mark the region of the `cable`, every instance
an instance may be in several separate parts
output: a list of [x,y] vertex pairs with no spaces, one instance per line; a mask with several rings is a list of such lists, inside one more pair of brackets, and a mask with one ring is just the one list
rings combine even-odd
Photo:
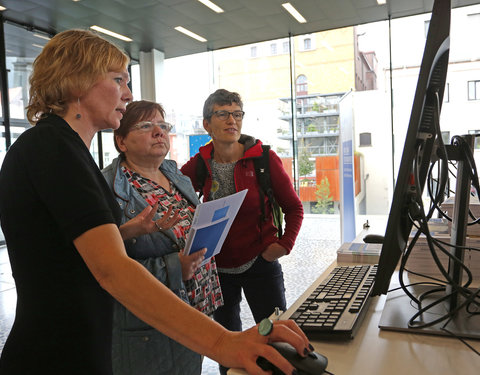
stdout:
[[[440,102],[438,92],[435,92],[433,119],[437,160],[432,160],[427,172],[427,189],[430,200],[429,208],[426,213],[422,197],[422,189],[420,185],[422,170],[423,147],[427,147],[425,142],[418,142],[413,163],[414,188],[409,198],[407,218],[417,228],[417,232],[410,241],[401,258],[399,276],[400,287],[392,290],[402,289],[417,306],[417,312],[408,320],[408,326],[413,328],[427,328],[446,320],[445,327],[460,310],[465,308],[468,313],[473,315],[478,313],[470,310],[474,306],[480,306],[479,297],[480,289],[472,293],[467,287],[473,282],[473,275],[466,265],[449,250],[468,248],[464,246],[458,246],[446,243],[433,237],[430,232],[428,223],[435,211],[440,211],[441,215],[452,221],[450,217],[442,212],[439,206],[443,199],[446,191],[450,192],[450,187],[447,191],[448,176],[453,174],[449,166],[457,167],[448,160],[447,150],[442,138],[440,127]],[[421,282],[407,285],[404,280],[404,272],[425,276],[408,270],[406,266],[416,243],[422,233],[425,237],[431,255],[444,280],[431,277],[427,277],[430,281]],[[460,156],[466,161],[471,180],[477,192],[477,197],[480,192],[480,185],[473,155],[470,148],[462,137],[454,137],[451,144],[462,152]],[[465,299],[449,312],[441,315],[436,319],[420,323],[417,319],[445,301],[450,300],[453,296],[461,296]],[[467,280],[460,285],[455,281],[440,260],[438,252],[443,253],[447,258],[449,264],[460,266],[460,272],[467,274]],[[416,296],[407,288],[416,285],[432,286],[426,291]],[[425,305],[426,298],[437,298]],[[444,296],[438,297],[432,295],[442,291]],[[435,168],[438,178],[434,181],[433,174]],[[452,289],[447,293],[447,285]],[[473,225],[480,220],[475,218]],[[434,190],[434,182],[437,182]]]

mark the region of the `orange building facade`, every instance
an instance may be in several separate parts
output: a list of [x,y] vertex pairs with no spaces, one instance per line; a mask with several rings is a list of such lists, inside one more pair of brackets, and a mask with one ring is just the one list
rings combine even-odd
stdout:
[[[328,179],[330,190],[330,196],[334,202],[340,202],[340,179],[339,156],[317,156],[315,159],[315,180],[303,180],[308,182],[300,185],[300,198],[302,202],[313,202],[317,201],[316,192],[320,184],[323,179]],[[361,183],[360,158],[360,154],[354,154],[354,171],[355,197],[361,192]],[[289,176],[293,184],[292,169],[292,157],[282,158],[283,165]]]

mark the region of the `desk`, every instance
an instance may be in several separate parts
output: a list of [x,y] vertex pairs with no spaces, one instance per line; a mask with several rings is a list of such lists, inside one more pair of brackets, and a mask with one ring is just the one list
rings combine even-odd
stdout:
[[[478,375],[480,371],[480,357],[457,339],[445,337],[397,332],[380,330],[378,326],[386,295],[373,297],[365,318],[354,340],[338,342],[312,341],[312,344],[318,352],[326,356],[329,361],[327,370],[336,375],[440,375],[444,374],[465,375]],[[301,300],[312,292],[315,287],[311,286],[305,292],[283,315],[289,316],[301,304]],[[480,352],[480,340],[468,340],[469,344]],[[335,261],[318,279],[323,280],[336,265]],[[247,373],[242,370],[233,369],[228,372],[229,375],[243,375]]]

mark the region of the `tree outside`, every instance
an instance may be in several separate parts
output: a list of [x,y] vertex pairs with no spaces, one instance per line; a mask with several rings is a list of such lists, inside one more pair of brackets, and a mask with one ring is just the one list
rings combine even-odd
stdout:
[[333,199],[330,190],[330,186],[327,176],[321,180],[320,185],[317,185],[317,190],[315,193],[317,200],[316,205],[312,209],[312,213],[325,214],[334,214]]
[[304,140],[302,140],[302,145],[299,151],[298,161],[299,165],[299,176],[302,177],[306,177],[310,175],[315,169],[315,165],[314,161],[310,160],[311,156],[312,156],[304,142]]

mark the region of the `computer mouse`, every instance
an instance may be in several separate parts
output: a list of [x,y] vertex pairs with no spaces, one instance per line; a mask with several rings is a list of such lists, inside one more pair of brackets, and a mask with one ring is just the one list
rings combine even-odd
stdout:
[[363,239],[364,243],[371,243],[382,244],[384,240],[384,236],[375,234],[367,234]]
[[[299,375],[322,375],[328,364],[328,359],[324,356],[316,352],[310,352],[305,358],[299,355],[294,347],[287,343],[281,342],[276,342],[269,344],[273,347],[297,369]],[[257,363],[264,371],[271,370],[273,375],[284,375],[284,373],[263,357],[257,358]]]

